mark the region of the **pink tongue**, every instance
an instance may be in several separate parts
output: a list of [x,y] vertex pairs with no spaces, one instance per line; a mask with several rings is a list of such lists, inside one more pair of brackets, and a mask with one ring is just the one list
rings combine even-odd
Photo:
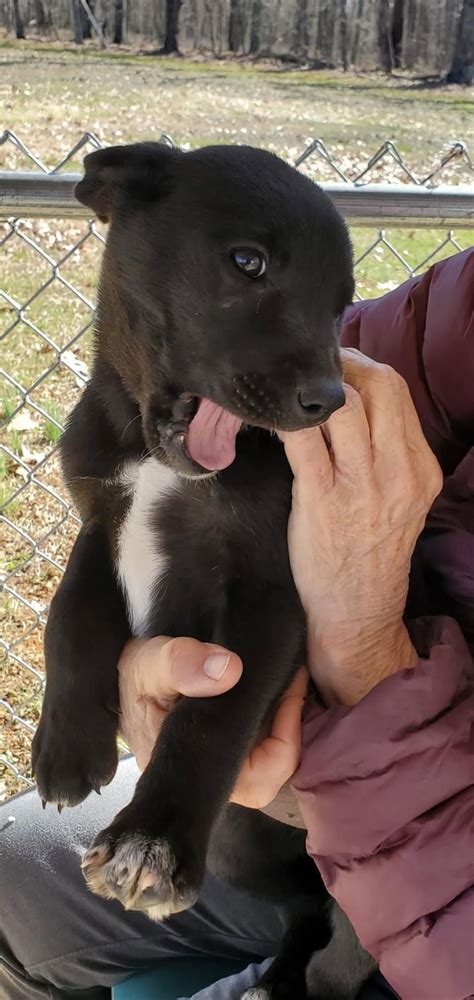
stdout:
[[235,458],[236,450],[236,436],[243,422],[229,413],[218,405],[207,399],[201,399],[196,413],[190,424],[187,439],[187,449],[190,456],[193,460],[206,469],[215,471],[223,469],[229,466]]

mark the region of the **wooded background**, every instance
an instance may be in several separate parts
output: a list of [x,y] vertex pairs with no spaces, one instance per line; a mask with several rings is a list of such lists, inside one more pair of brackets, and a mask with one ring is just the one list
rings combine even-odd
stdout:
[[[64,39],[68,33],[79,45],[86,38],[102,33],[106,44],[155,44],[157,53],[207,53],[219,57],[230,55],[277,58],[318,67],[352,67],[362,71],[402,69],[418,76],[432,76],[452,82],[470,84],[474,77],[474,0],[0,0],[0,23],[19,38],[41,34]],[[96,21],[92,26],[87,7]]]

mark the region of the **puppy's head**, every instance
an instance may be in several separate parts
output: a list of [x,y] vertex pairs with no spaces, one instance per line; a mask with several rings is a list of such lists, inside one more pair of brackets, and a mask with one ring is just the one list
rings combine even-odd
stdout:
[[185,474],[200,475],[227,467],[235,457],[236,437],[242,425],[292,431],[321,423],[344,402],[338,347],[340,317],[353,296],[352,255],[346,227],[329,198],[307,178],[270,153],[248,147],[208,147],[186,154],[159,144],[146,143],[97,151],[85,158],[86,175],[75,190],[78,198],[111,224],[104,259],[98,313],[98,353],[112,365],[140,410],[147,448]]

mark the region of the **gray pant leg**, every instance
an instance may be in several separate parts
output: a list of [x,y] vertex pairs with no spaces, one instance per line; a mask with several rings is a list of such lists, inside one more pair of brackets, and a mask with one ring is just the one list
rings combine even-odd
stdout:
[[115,901],[104,901],[87,890],[80,868],[81,855],[92,839],[131,798],[138,774],[133,758],[121,762],[116,778],[99,796],[92,794],[84,804],[59,815],[51,805],[44,812],[35,790],[16,797],[0,808],[0,879],[2,902],[0,937],[0,997],[4,1000],[39,1000],[46,997],[66,997],[71,990],[77,998],[106,998],[110,987],[135,970],[153,967],[160,959],[184,956],[210,956],[256,959],[275,953],[283,929],[277,912],[208,875],[196,907],[156,925],[139,912],[126,911]]
[[[270,965],[271,958],[261,963],[250,965],[240,973],[224,979],[198,992],[191,1000],[240,1000],[245,990],[255,985]],[[183,997],[178,1000],[190,1000]]]
[[[239,974],[219,981],[196,994],[191,1000],[240,1000],[244,991],[257,984],[260,978],[271,964],[271,959],[264,962],[250,965]],[[360,993],[358,1000],[397,1000],[397,996],[391,989],[382,977],[377,972],[370,980]],[[183,997],[179,1000],[190,1000]]]

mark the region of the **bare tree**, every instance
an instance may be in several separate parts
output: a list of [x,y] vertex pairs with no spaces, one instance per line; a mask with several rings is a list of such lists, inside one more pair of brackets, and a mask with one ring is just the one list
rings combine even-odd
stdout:
[[88,40],[92,38],[91,24],[86,12],[81,4],[79,4],[80,15],[81,19],[83,40],[84,38]]
[[13,9],[15,29],[15,34],[17,39],[25,39],[24,25],[21,13],[20,8],[19,0],[13,0]]
[[125,7],[126,0],[115,0],[114,17],[113,43],[119,45],[123,43],[126,34],[125,23],[126,14]]
[[[208,51],[220,56],[229,51],[244,55],[266,56],[310,62],[317,66],[352,66],[361,71],[380,68],[388,71],[397,66],[414,73],[459,82],[472,82],[474,73],[474,0],[87,0],[92,16],[88,16],[81,0],[0,0],[0,23],[21,38],[30,19],[35,17],[39,32],[73,27],[75,40],[79,44],[92,34],[102,32],[117,45],[127,38],[155,40],[161,53]],[[100,27],[98,32],[94,26],[94,18]]]
[[352,9],[352,14],[348,26],[349,31],[348,48],[348,60],[350,64],[365,69],[380,68],[391,69],[390,51],[387,34],[390,23],[390,5],[389,0],[356,0]]
[[455,47],[458,21],[464,0],[404,0],[402,37],[400,51],[400,63],[404,69],[431,76],[446,76],[452,63]]
[[347,70],[348,66],[348,13],[346,0],[340,0],[340,22],[341,44],[341,61],[343,70]]
[[35,16],[36,26],[40,32],[46,30],[46,18],[42,0],[35,0]]
[[474,0],[464,0],[459,18],[455,49],[452,65],[447,77],[447,82],[471,86],[474,81]]
[[380,67],[388,72],[392,71],[394,60],[393,55],[392,32],[392,7],[391,0],[379,0],[378,23],[378,44],[380,55]]
[[81,14],[81,8],[79,0],[70,0],[74,34],[74,40],[77,45],[82,45],[84,40],[82,19]]
[[399,67],[401,63],[402,40],[403,34],[404,0],[394,0],[392,15],[391,33],[393,57],[393,63],[395,67]]
[[249,53],[254,54],[259,51],[260,43],[260,31],[261,23],[262,5],[261,0],[254,0],[252,7],[250,27],[250,40]]
[[308,0],[297,0],[295,13],[295,17],[293,55],[303,59],[307,58],[309,44],[308,29]]
[[178,44],[179,16],[182,0],[166,0],[166,31],[163,49],[163,54],[170,54],[179,51]]
[[229,44],[229,51],[234,52],[241,52],[243,45],[244,33],[245,29],[244,22],[244,18],[240,0],[230,0]]

